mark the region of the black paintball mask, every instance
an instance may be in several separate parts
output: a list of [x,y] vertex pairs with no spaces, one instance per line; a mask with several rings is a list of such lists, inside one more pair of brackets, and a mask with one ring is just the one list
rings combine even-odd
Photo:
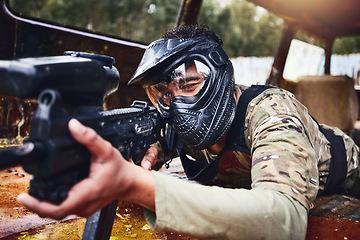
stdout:
[[204,149],[213,145],[221,139],[229,128],[234,118],[236,106],[233,94],[234,89],[233,68],[231,63],[228,57],[219,44],[212,37],[195,37],[197,38],[175,39],[162,39],[155,41],[148,46],[140,63],[136,71],[128,84],[140,81],[140,83],[144,88],[149,98],[154,105],[173,128],[178,136],[185,144],[194,149]]

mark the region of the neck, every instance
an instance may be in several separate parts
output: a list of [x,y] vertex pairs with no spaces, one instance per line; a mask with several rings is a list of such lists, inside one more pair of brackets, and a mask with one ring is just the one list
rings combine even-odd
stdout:
[[208,152],[209,150],[211,154],[218,155],[220,152],[225,146],[226,140],[226,134],[227,136],[226,132],[225,135],[215,144],[208,148]]

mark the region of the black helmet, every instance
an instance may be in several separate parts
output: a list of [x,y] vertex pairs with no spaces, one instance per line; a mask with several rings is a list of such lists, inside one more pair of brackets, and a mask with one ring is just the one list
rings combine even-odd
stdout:
[[[236,106],[233,94],[234,89],[233,70],[231,62],[219,43],[211,37],[205,36],[200,37],[179,39],[178,38],[168,39],[162,39],[155,41],[148,46],[140,63],[129,84],[139,81],[145,89],[151,101],[158,109],[164,118],[166,118],[182,141],[191,148],[196,149],[204,149],[216,144],[229,128],[234,118]],[[175,94],[169,94],[170,90],[175,87],[179,93]],[[192,89],[193,94],[186,94],[188,88]],[[198,77],[194,78],[190,73],[194,71]],[[188,76],[185,76],[187,71]]]

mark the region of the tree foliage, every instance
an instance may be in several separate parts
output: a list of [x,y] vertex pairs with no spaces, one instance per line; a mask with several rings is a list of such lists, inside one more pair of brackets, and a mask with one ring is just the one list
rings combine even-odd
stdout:
[[114,35],[133,40],[147,43],[156,39],[167,29],[175,26],[178,10],[182,0],[73,0],[69,1],[63,0],[10,0],[10,6],[18,12],[22,14],[39,18],[65,25],[88,29],[89,30]]
[[241,0],[230,0],[225,4],[221,1],[204,1],[199,18],[199,22],[205,23],[215,30],[223,40],[225,49],[230,56],[271,56],[274,54],[281,35],[283,25],[283,21],[272,14],[260,8],[249,2]]
[[[10,0],[11,7],[21,14],[41,18],[61,24],[83,28],[141,42],[148,43],[158,38],[166,29],[174,27],[182,0]],[[273,56],[280,38],[283,26],[283,21],[274,15],[244,0],[203,0],[198,22],[207,25],[217,33],[224,43],[224,48],[230,57],[245,56]],[[339,39],[334,43],[334,53],[345,53],[360,52],[360,37]]]
[[345,37],[338,39],[335,40],[333,48],[333,51],[338,54],[358,53],[360,52],[360,36],[355,36],[351,37]]

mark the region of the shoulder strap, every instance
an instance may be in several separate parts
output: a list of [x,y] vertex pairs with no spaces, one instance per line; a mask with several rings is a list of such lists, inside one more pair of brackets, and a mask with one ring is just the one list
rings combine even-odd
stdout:
[[264,85],[253,85],[248,88],[241,94],[237,107],[237,111],[232,125],[230,129],[227,134],[226,142],[226,146],[237,146],[242,148],[244,152],[250,155],[250,149],[246,146],[244,134],[245,121],[245,117],[247,109],[249,102],[259,95],[264,91],[270,88],[274,88],[272,86]]
[[342,194],[344,193],[344,189],[342,188],[342,184],[345,180],[347,175],[347,158],[345,146],[343,139],[339,136],[335,135],[333,131],[323,128],[319,123],[319,129],[325,136],[330,143],[330,151],[331,157],[329,170],[329,174],[326,182],[323,191],[319,190],[318,195]]
[[317,122],[317,121],[310,113],[309,115],[318,126],[319,130],[326,138],[330,143],[330,154],[331,156],[328,176],[326,182],[324,186],[324,190],[319,190],[318,193],[319,196],[334,194],[344,194],[345,191],[342,185],[345,180],[347,176],[347,156],[346,151],[345,144],[342,137],[338,136],[331,130],[325,128]]

